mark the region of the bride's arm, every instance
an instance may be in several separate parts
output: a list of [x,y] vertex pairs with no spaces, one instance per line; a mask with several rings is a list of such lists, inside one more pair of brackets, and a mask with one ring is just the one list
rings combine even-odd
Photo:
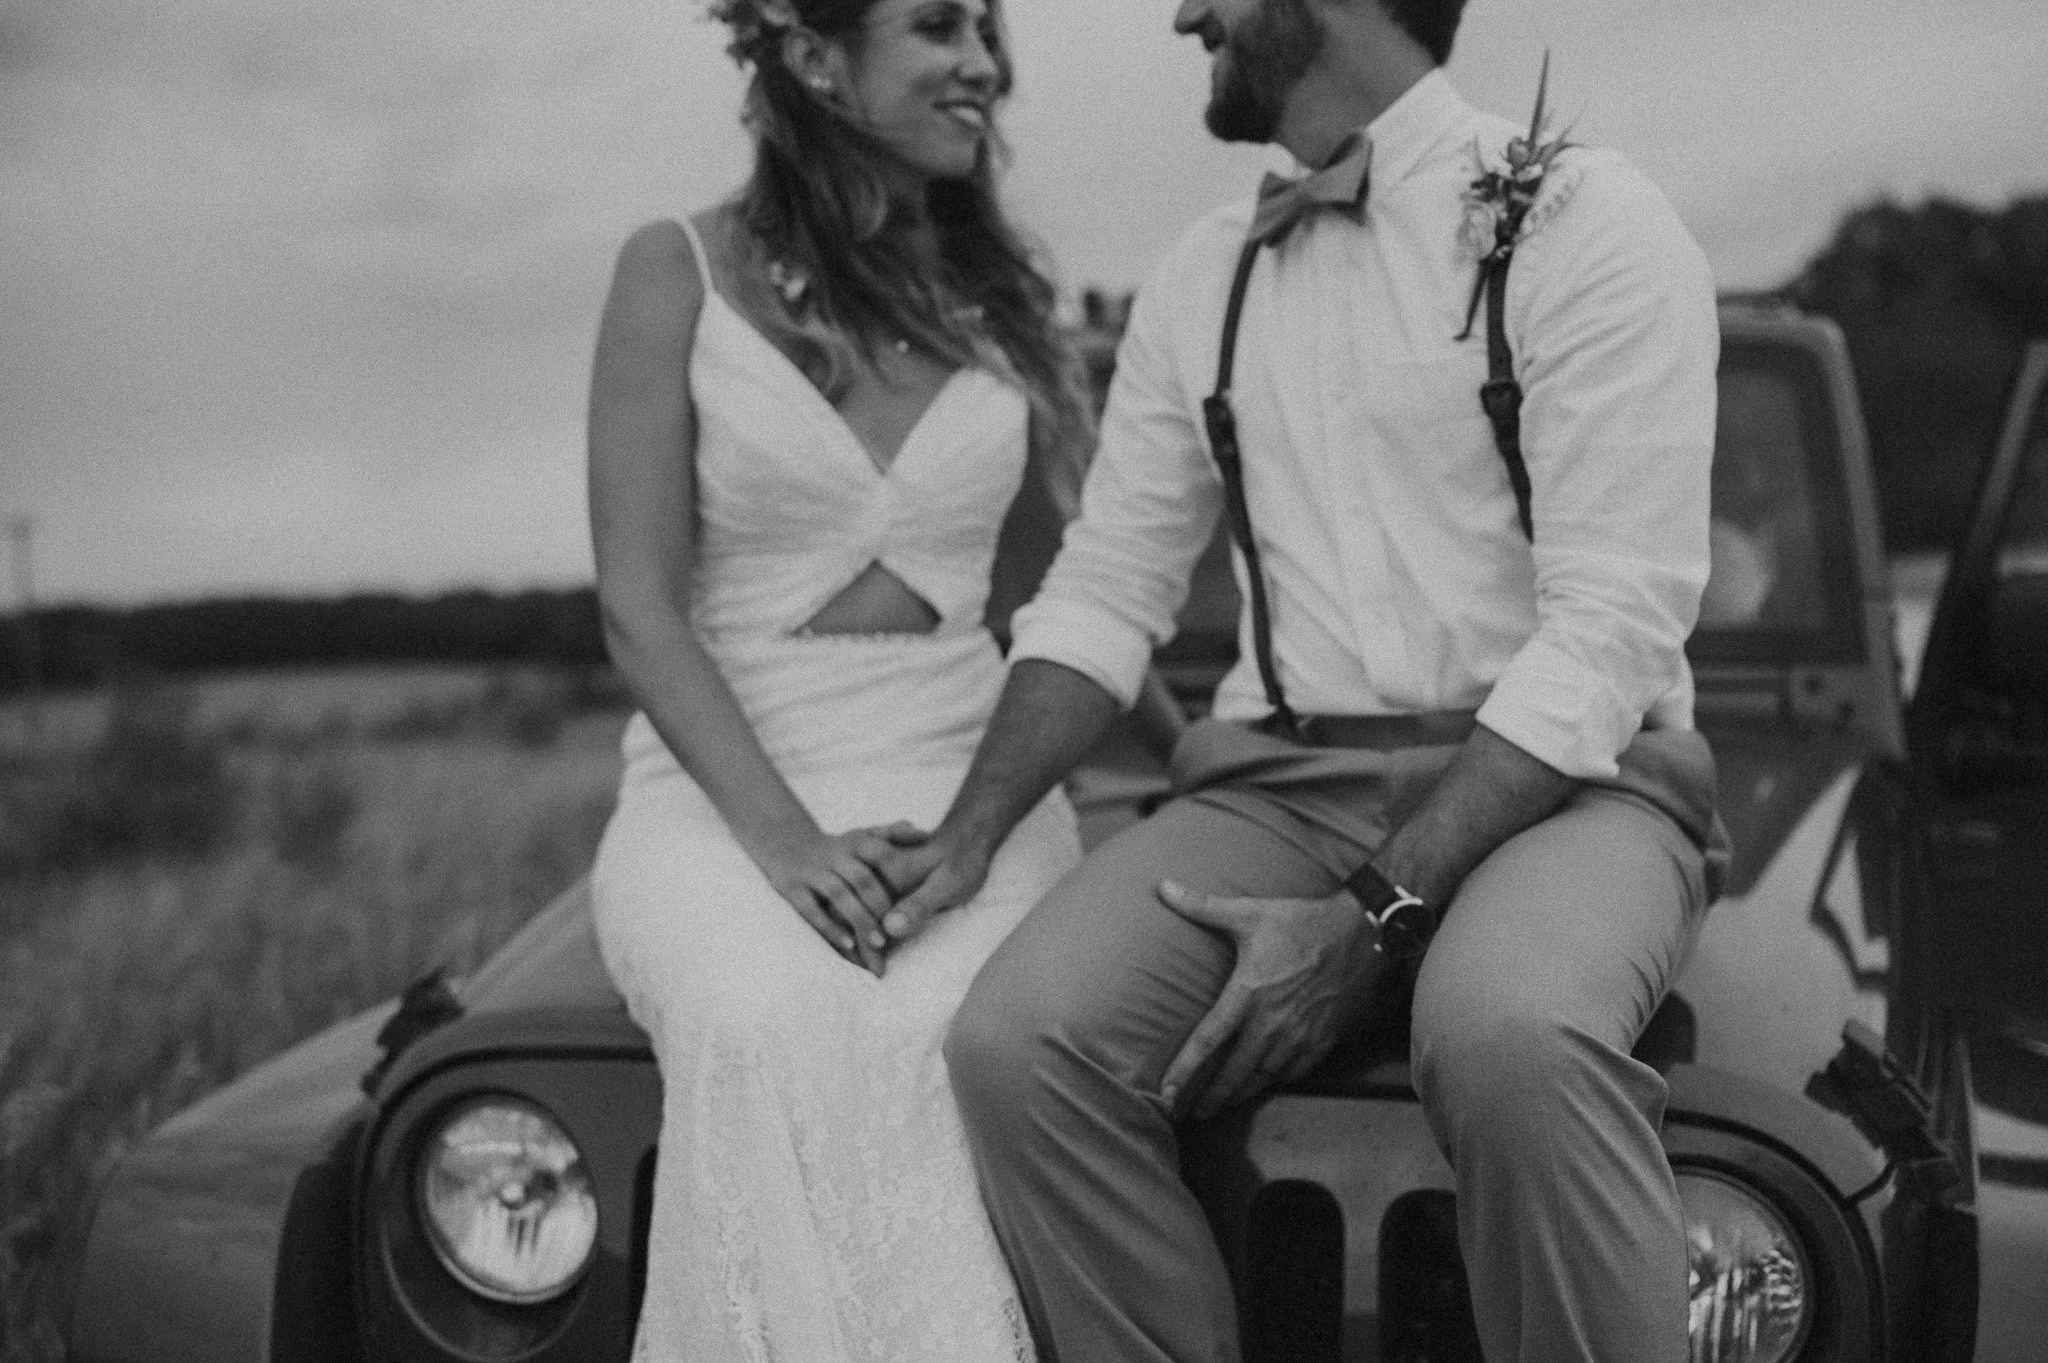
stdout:
[[840,953],[880,974],[879,921],[890,903],[887,892],[854,850],[874,832],[831,837],[822,832],[765,754],[736,699],[688,619],[696,534],[694,456],[697,431],[686,378],[705,287],[683,228],[664,220],[639,229],[621,250],[599,331],[588,412],[588,490],[600,606],[607,649],[632,693],[675,758],[706,792],[742,846],[775,888]]

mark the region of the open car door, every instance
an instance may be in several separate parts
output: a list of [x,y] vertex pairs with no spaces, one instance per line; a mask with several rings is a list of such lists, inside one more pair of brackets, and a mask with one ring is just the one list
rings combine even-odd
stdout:
[[1934,907],[1920,944],[1935,999],[2048,1048],[2048,342],[2036,341],[2023,357],[2004,426],[1981,480],[1978,498],[1934,614],[1918,689],[1908,715],[1908,751],[1927,784],[1926,867]]

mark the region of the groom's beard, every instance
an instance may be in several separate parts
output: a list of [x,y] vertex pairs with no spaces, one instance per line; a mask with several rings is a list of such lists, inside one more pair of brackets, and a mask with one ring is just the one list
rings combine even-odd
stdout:
[[1325,34],[1306,0],[1268,0],[1232,30],[1214,59],[1222,64],[1220,78],[1206,112],[1206,124],[1213,135],[1225,141],[1267,143],[1275,138],[1287,96],[1322,48]]

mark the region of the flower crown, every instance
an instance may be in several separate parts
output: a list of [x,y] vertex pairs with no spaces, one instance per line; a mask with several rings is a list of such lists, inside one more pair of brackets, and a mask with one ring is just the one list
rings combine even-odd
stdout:
[[802,26],[802,20],[789,0],[711,0],[709,16],[728,25],[734,34],[727,47],[728,54],[739,64],[759,67],[765,57],[778,51],[783,37],[791,30]]

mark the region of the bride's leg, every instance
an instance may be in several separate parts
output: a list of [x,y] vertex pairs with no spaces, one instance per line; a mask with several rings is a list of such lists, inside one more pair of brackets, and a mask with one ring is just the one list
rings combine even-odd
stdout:
[[809,1052],[851,1022],[846,998],[870,977],[839,958],[767,885],[692,782],[678,773],[628,783],[593,870],[593,908],[601,951],[635,1019],[647,1030],[662,1065],[664,1112],[649,1244],[649,1272],[635,1359],[708,1363],[760,1363],[770,1357],[804,1357],[834,1363],[849,1357],[838,1336],[835,1275],[816,1241],[791,1126]]
[[1025,823],[993,868],[989,892],[894,957],[882,981],[839,959],[766,885],[691,784],[679,776],[630,784],[600,851],[593,887],[601,948],[635,1016],[649,1031],[662,1062],[665,1112],[638,1358],[719,1362],[785,1356],[826,1363],[1012,1363],[1030,1358],[1029,1339],[978,1196],[939,1050],[945,1028],[975,969],[1076,853],[1070,813],[1057,802]]
[[1033,1356],[1027,1324],[981,1200],[942,1055],[945,1032],[974,974],[1016,923],[1079,857],[1070,809],[1056,799],[1022,823],[999,855],[983,892],[891,955],[885,976],[863,1000],[859,1043],[843,1049],[823,1092],[838,1091],[837,1108],[806,1128],[825,1136],[805,1151],[826,1241],[840,1248],[847,1302],[842,1318],[854,1356],[878,1363],[1029,1363]]

